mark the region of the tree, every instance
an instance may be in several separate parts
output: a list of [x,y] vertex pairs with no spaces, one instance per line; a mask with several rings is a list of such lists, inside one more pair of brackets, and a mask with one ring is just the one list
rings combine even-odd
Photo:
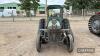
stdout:
[[21,2],[20,7],[21,5],[21,9],[25,10],[27,18],[28,17],[32,14],[30,14],[30,10],[33,10],[35,13],[34,14],[36,15],[36,12],[38,8],[39,4],[37,1],[38,0],[18,0]]
[[65,5],[69,6],[73,6],[73,9],[82,9],[89,8],[92,3],[93,5],[93,0],[66,0],[65,3]]
[[98,0],[96,0],[93,6],[92,5],[92,9],[100,9],[100,1]]
[[32,7],[34,11],[34,16],[36,16],[36,12],[38,8],[38,6],[40,6],[38,2],[40,0],[35,1],[37,0],[32,0],[33,4],[32,3]]
[[74,10],[82,10],[82,14],[84,14],[83,11],[84,13],[84,9],[88,9],[93,7],[94,3],[95,0],[66,0],[65,5],[72,6]]

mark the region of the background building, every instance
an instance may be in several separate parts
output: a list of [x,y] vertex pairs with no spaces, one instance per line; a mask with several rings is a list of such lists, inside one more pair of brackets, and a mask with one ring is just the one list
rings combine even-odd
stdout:
[[39,8],[38,6],[37,16],[45,16],[45,4],[40,4]]
[[0,4],[0,16],[17,16],[17,15],[16,11],[20,11],[20,8],[17,4],[19,3],[13,3],[15,2],[11,3],[8,3]]
[[[13,3],[15,2],[11,3],[8,3],[0,4],[0,16],[25,16],[26,15],[24,10],[21,10],[19,5],[18,7],[18,3]],[[45,15],[45,4],[40,4],[39,8],[38,6],[37,14],[35,15],[40,16]],[[32,10],[31,9],[31,14],[34,15],[34,11]]]

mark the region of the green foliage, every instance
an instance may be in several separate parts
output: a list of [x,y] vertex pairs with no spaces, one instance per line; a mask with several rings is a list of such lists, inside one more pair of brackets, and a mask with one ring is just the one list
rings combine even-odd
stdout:
[[94,6],[92,7],[95,9],[100,9],[100,2],[95,2]]
[[33,3],[32,6],[36,12],[37,9],[39,5],[40,6],[38,2],[36,0],[32,0]]
[[18,6],[21,6],[21,9],[26,11],[27,16],[30,16],[30,10],[34,10],[36,16],[36,12],[38,8],[39,4],[37,1],[38,0],[18,0],[22,3]]
[[66,0],[65,5],[66,6],[73,6],[73,9],[87,9],[100,8],[100,2],[97,2],[100,0]]

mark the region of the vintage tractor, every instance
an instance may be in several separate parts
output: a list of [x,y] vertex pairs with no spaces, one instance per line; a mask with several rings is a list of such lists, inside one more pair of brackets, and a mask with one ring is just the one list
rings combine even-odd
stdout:
[[88,26],[91,33],[98,35],[100,35],[100,14],[98,12],[97,14],[92,16],[89,20]]
[[74,43],[74,37],[72,31],[70,27],[70,24],[68,19],[63,19],[63,6],[59,5],[49,5],[47,8],[47,20],[45,19],[40,19],[39,23],[39,27],[37,40],[36,45],[37,51],[40,52],[41,50],[42,44],[51,43],[62,43],[65,47],[66,45],[66,47],[68,51],[68,52],[72,52],[73,51]]

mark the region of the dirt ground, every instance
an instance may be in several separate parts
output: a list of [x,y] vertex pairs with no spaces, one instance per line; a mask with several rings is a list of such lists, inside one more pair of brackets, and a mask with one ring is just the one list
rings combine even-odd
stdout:
[[[66,49],[61,46],[55,45],[47,45],[43,48],[41,53],[38,53],[36,50],[36,38],[38,37],[35,37],[39,34],[37,34],[38,26],[38,20],[34,20],[34,21],[17,22],[0,22],[0,56],[100,56],[100,39],[99,37],[94,35],[89,32],[88,27],[88,21],[82,21],[78,20],[74,21],[70,21],[71,27],[75,37],[74,50],[72,53],[68,53]],[[77,48],[95,48],[95,52],[93,53],[77,53]]]

